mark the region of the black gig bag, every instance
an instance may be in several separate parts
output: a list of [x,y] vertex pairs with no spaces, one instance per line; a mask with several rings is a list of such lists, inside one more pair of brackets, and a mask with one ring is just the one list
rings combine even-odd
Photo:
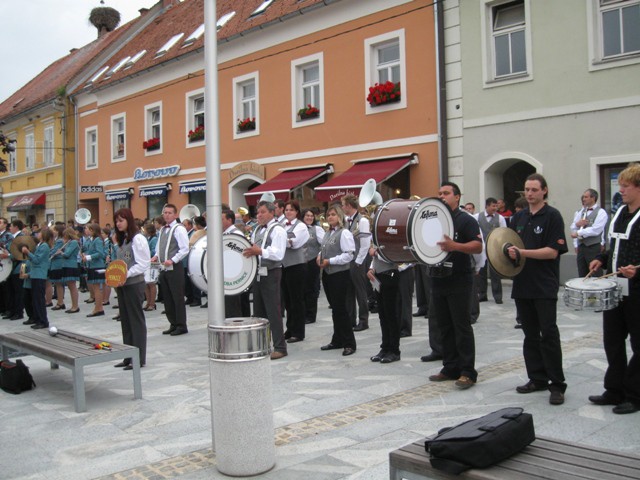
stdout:
[[36,386],[28,367],[24,364],[22,360],[17,359],[15,363],[7,360],[0,362],[0,388],[9,393],[18,394],[31,389]]
[[459,425],[439,430],[438,435],[425,441],[425,449],[430,455],[430,462],[433,467],[456,475],[471,468],[486,468],[508,458],[524,449],[528,445],[535,440],[535,432],[531,414],[524,413],[522,408],[512,407],[502,409],[476,419],[470,420]]

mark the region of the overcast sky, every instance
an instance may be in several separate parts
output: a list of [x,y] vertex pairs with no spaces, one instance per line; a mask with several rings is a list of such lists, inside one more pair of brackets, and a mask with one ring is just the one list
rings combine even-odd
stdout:
[[[88,19],[91,9],[100,6],[100,0],[0,0],[0,11],[3,20],[0,26],[0,44],[2,48],[0,56],[0,103],[11,95],[56,60],[68,54],[71,49],[81,47],[97,38],[97,30],[89,23]],[[104,0],[104,5],[114,8],[121,13],[121,25],[136,17],[140,8],[151,8],[158,0]]]

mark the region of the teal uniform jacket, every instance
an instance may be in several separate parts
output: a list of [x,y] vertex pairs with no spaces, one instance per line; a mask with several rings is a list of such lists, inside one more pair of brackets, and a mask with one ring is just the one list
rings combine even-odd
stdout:
[[48,277],[48,273],[50,265],[50,258],[51,248],[47,243],[41,242],[33,253],[29,251],[28,256],[30,264],[30,279],[41,279],[46,280]]

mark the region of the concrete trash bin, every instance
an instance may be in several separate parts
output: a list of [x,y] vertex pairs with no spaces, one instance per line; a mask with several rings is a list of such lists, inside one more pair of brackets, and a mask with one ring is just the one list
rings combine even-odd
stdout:
[[213,435],[217,468],[221,473],[231,476],[252,476],[268,471],[275,466],[275,447],[272,402],[272,387],[270,361],[270,328],[267,320],[255,317],[225,318],[224,325],[208,325]]

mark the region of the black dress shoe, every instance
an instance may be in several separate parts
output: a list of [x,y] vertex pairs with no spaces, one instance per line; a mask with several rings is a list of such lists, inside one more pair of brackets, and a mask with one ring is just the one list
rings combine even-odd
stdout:
[[196,307],[201,306],[201,302],[193,302],[188,305],[191,307]]
[[188,330],[184,328],[176,328],[169,334],[172,336],[176,336],[186,334],[188,333]]
[[400,334],[400,338],[412,337],[412,333],[408,332],[401,332]]
[[362,331],[368,329],[369,327],[367,323],[359,322],[354,328],[353,326],[353,331]]
[[298,337],[291,337],[286,340],[287,343],[295,343],[303,341],[304,340]]
[[162,332],[162,334],[167,335],[171,334],[175,329],[175,327],[171,326],[170,328]]
[[424,356],[421,356],[420,359],[423,362],[430,362],[440,360],[442,360],[442,356],[432,353]]
[[44,329],[48,328],[48,325],[43,324],[39,323],[35,323],[37,324],[31,325],[32,330],[33,329]]
[[85,316],[88,318],[100,316],[104,316],[105,315],[104,311],[99,311],[101,312],[96,312],[88,314]]
[[121,368],[126,367],[131,363],[127,361],[123,361],[114,365],[115,368]]
[[335,345],[331,343],[325,345],[320,347],[321,350],[324,351],[338,349],[343,348],[343,347]]
[[489,299],[485,296],[483,297],[479,297],[479,302],[487,302],[488,300]]
[[342,356],[348,356],[353,354],[357,351],[353,348],[347,347],[343,349]]
[[496,299],[495,302],[497,304],[503,304],[503,300],[501,299]]
[[419,309],[419,310],[411,315],[414,317],[422,317],[427,315],[427,312],[423,310]]
[[612,408],[613,414],[629,414],[634,413],[640,410],[640,405],[632,402],[624,402]]
[[[123,368],[123,370],[127,371],[128,370],[133,370],[133,365],[131,364],[128,365]],[[142,364],[141,363],[140,368],[142,368],[146,365]]]
[[564,403],[564,394],[559,391],[555,390],[550,392],[549,403],[552,405],[560,405]]
[[380,362],[382,359],[386,354],[387,353],[383,350],[381,350],[375,355],[369,358],[373,362]]
[[588,399],[591,403],[602,406],[607,405],[619,405],[623,401],[618,398],[605,392],[605,393],[601,395],[597,395],[589,396]]
[[12,321],[18,320],[22,320],[24,318],[23,315],[14,315],[8,319]]
[[514,329],[522,329],[522,324],[518,323],[515,326],[514,324]]
[[316,323],[316,320],[305,320],[305,324],[309,324]]
[[35,320],[31,319],[27,319],[29,320],[23,322],[23,325],[32,325],[36,323]]
[[386,364],[398,361],[400,361],[401,357],[401,355],[400,354],[392,353],[387,353],[381,360],[381,364]]
[[548,390],[548,385],[538,384],[530,380],[530,381],[523,385],[515,387],[518,393],[525,394],[532,393],[538,391]]
[[45,305],[45,308],[53,307],[53,303],[49,303]]
[[202,304],[201,303],[200,308],[208,308],[208,303],[203,303],[205,304]]

